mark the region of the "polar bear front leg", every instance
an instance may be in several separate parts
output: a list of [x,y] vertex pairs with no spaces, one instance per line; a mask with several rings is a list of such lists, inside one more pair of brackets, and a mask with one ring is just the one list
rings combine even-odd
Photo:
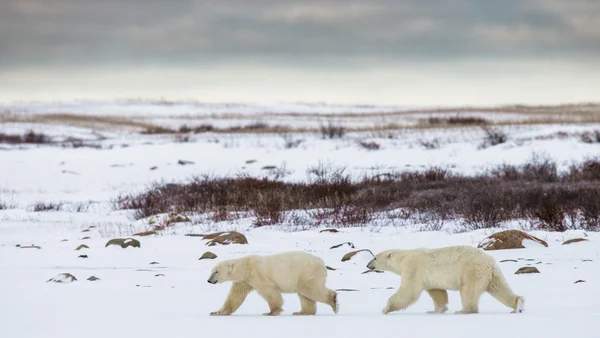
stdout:
[[423,290],[423,271],[420,269],[419,264],[408,264],[411,262],[404,262],[409,267],[402,274],[401,284],[397,292],[389,298],[386,306],[382,311],[383,314],[387,314],[394,311],[403,310],[407,308],[418,300]]
[[433,311],[429,311],[426,313],[445,313],[448,309],[448,294],[446,290],[438,289],[431,289],[426,291],[428,292],[428,293],[433,300],[434,304],[434,309]]
[[281,293],[277,289],[270,287],[265,287],[256,290],[265,300],[269,304],[270,312],[262,314],[268,316],[276,316],[283,312],[282,306],[283,304],[283,299]]
[[294,312],[293,315],[315,315],[317,310],[317,308],[316,301],[306,297],[300,294],[298,294],[300,300],[301,306],[301,311],[297,312]]
[[225,302],[221,308],[217,311],[209,313],[212,316],[219,316],[230,315],[238,309],[244,301],[247,296],[253,289],[250,285],[244,282],[234,282],[230,290]]
[[413,285],[409,285],[411,286],[405,287],[401,286],[397,292],[389,298],[386,307],[382,311],[383,314],[387,314],[394,311],[404,310],[417,301],[422,291],[423,290]]

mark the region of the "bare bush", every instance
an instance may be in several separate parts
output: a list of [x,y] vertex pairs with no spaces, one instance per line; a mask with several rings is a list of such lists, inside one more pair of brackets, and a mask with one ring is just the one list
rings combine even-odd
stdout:
[[309,218],[313,225],[356,226],[373,222],[376,214],[383,215],[392,210],[410,210],[408,218],[427,223],[429,228],[438,228],[451,221],[458,222],[467,230],[497,227],[510,220],[529,220],[534,228],[561,231],[576,228],[597,229],[600,218],[600,181],[587,174],[581,174],[589,164],[584,163],[559,176],[551,160],[533,156],[527,164],[516,167],[505,166],[492,170],[490,174],[467,176],[456,174],[445,168],[435,167],[426,170],[385,175],[366,176],[352,181],[344,169],[321,163],[307,171],[310,179],[301,183],[284,182],[277,178],[238,177],[234,178],[195,178],[188,184],[154,184],[145,193],[120,197],[117,201],[118,209],[133,209],[136,219],[170,211],[208,213],[221,220],[230,219],[231,213],[255,217],[254,226],[263,226],[287,223],[284,216],[292,210],[304,210],[303,227]]
[[1,201],[0,202],[0,210],[3,210],[16,209],[17,206],[14,204],[9,204],[5,202]]
[[600,143],[600,130],[596,130],[592,132],[584,132],[581,136],[580,138],[582,142],[591,144],[596,143]]
[[483,130],[485,134],[484,139],[479,148],[485,148],[496,145],[501,144],[506,142],[508,137],[506,133],[505,133],[499,129],[487,127],[484,127]]
[[8,134],[0,133],[0,143],[13,144],[47,144],[52,143],[51,137],[41,133],[37,133],[31,130],[22,135]]
[[440,147],[439,139],[435,138],[431,140],[418,140],[419,144],[423,147],[427,149],[439,149]]
[[460,116],[456,115],[451,117],[429,117],[424,121],[426,125],[433,126],[446,126],[444,125],[453,126],[472,126],[487,125],[491,122],[483,118],[471,116]]
[[361,147],[367,150],[378,150],[380,149],[380,145],[377,143],[373,141],[369,142],[365,141],[360,141],[359,144]]
[[345,135],[345,131],[346,132],[344,127],[340,125],[336,125],[331,122],[330,122],[326,125],[324,125],[320,127],[321,135],[323,139],[329,138],[327,139],[341,138]]
[[38,202],[32,206],[32,210],[35,212],[55,211],[59,211],[62,205],[62,203],[41,202]]
[[304,140],[300,139],[294,139],[293,135],[289,133],[284,133],[280,135],[283,138],[284,142],[284,147],[287,149],[297,148]]

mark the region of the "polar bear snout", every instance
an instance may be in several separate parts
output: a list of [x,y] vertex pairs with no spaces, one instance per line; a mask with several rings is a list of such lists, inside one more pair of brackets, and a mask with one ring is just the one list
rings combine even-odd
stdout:
[[376,260],[375,258],[373,259],[367,264],[367,268],[372,270],[375,269],[376,265]]
[[212,273],[207,281],[208,283],[212,284],[216,284],[218,280],[218,275],[217,273],[213,273],[213,275]]

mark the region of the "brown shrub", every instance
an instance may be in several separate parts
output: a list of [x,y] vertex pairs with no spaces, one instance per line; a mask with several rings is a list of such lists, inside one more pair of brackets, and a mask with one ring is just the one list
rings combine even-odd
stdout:
[[504,132],[499,129],[487,127],[483,127],[484,134],[484,139],[480,147],[485,148],[496,145],[504,143],[507,141],[508,137]]
[[321,134],[323,139],[329,138],[327,139],[341,138],[345,135],[346,131],[344,127],[336,125],[331,122],[328,123],[328,124],[320,127]]
[[483,118],[471,116],[466,116],[462,117],[457,115],[450,117],[430,117],[425,120],[425,125],[436,126],[442,126],[446,125],[455,126],[464,126],[483,125],[487,125],[491,122]]
[[367,150],[378,150],[380,149],[380,145],[378,143],[374,142],[360,141],[359,144],[361,147]]
[[588,164],[575,165],[569,173],[561,175],[557,174],[553,163],[534,160],[520,167],[501,167],[477,176],[464,176],[453,173],[447,169],[436,167],[423,171],[371,176],[352,181],[343,169],[321,164],[308,170],[309,180],[305,182],[286,182],[276,179],[247,177],[227,178],[195,178],[188,184],[155,184],[142,194],[121,197],[116,201],[119,209],[134,209],[134,218],[139,219],[160,213],[188,211],[213,214],[213,218],[226,220],[231,212],[255,216],[255,226],[261,226],[286,223],[283,215],[292,210],[303,210],[312,219],[313,225],[334,224],[340,226],[349,226],[370,223],[374,218],[374,214],[399,209],[409,210],[414,219],[437,224],[435,229],[448,220],[459,220],[466,229],[479,229],[499,226],[504,222],[516,219],[528,219],[536,228],[557,231],[564,231],[572,228],[597,229],[600,218],[600,181],[587,179],[594,176],[580,174]]
[[37,133],[31,130],[21,135],[8,134],[0,133],[0,143],[13,144],[47,144],[52,143],[51,137],[41,133]]

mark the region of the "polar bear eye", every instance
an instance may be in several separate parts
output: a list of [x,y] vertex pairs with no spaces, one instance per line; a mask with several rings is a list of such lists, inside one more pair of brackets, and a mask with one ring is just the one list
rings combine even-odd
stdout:
[[392,257],[392,253],[389,253],[387,257],[388,259]]

